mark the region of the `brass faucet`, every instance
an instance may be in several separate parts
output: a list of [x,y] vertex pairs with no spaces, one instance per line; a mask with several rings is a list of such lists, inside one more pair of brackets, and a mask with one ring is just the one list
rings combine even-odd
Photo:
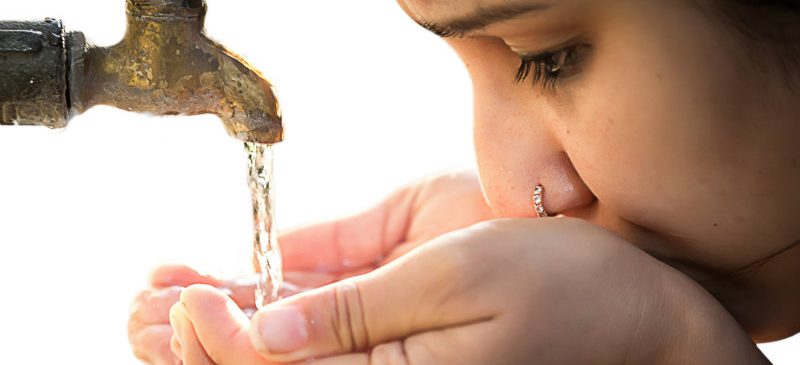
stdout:
[[279,105],[272,86],[261,74],[241,58],[207,37],[204,31],[204,23],[207,7],[205,0],[126,0],[128,24],[125,38],[113,47],[104,48],[88,45],[82,32],[65,32],[60,21],[48,19],[43,22],[0,22],[0,124],[27,124],[65,127],[70,118],[96,105],[111,105],[125,110],[156,115],[184,115],[215,114],[223,121],[229,134],[244,141],[272,144],[282,140],[283,130]]

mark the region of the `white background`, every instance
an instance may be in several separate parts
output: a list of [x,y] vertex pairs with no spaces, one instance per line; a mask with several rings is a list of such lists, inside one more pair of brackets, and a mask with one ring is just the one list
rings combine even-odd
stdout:
[[[57,132],[35,127],[0,127],[0,364],[138,364],[128,352],[126,322],[130,301],[143,286],[150,268],[163,262],[187,262],[212,272],[240,275],[248,270],[251,234],[250,200],[246,180],[245,156],[242,144],[226,135],[221,123],[211,116],[152,118],[100,106],[73,120],[69,128]],[[285,116],[287,139],[277,148],[276,171],[278,226],[287,227],[355,212],[370,205],[400,185],[443,169],[473,166],[470,129],[471,99],[467,75],[453,53],[438,39],[415,26],[391,0],[267,0],[209,0],[208,34],[247,58],[277,85]],[[83,31],[93,43],[106,46],[116,43],[125,32],[124,0],[0,0],[2,19],[62,18],[70,29]],[[800,339],[763,347],[776,364],[793,364],[800,358]]]

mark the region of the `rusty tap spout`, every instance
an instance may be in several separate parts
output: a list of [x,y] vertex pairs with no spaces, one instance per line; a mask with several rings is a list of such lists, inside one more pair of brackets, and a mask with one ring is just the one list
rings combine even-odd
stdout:
[[214,114],[220,117],[231,135],[244,141],[273,144],[282,140],[283,130],[279,104],[271,83],[243,59],[207,37],[204,31],[204,23],[207,7],[205,0],[126,0],[128,23],[126,35],[120,43],[108,48],[89,46],[72,61],[69,92],[73,112],[81,112],[95,105],[109,105],[130,111],[161,115],[185,115]]

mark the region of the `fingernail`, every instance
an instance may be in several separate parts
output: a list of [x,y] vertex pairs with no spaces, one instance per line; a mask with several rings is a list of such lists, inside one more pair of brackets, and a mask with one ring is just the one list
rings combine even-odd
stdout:
[[265,310],[258,314],[257,324],[260,340],[255,345],[265,352],[276,354],[283,354],[293,352],[302,348],[308,341],[309,337],[306,318],[302,312],[295,307],[278,307]]

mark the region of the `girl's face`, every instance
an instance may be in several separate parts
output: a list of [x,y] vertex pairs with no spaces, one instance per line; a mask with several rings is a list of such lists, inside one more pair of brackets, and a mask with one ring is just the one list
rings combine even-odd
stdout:
[[480,175],[487,200],[498,215],[507,216],[534,216],[531,197],[537,183],[545,187],[545,207],[549,213],[580,217],[610,229],[659,257],[719,271],[736,272],[787,248],[800,238],[800,149],[797,144],[800,131],[797,84],[778,71],[768,47],[753,46],[708,3],[686,0],[645,1],[635,0],[400,0],[401,5],[414,20],[444,35],[465,63],[474,84],[475,112],[475,142]]

